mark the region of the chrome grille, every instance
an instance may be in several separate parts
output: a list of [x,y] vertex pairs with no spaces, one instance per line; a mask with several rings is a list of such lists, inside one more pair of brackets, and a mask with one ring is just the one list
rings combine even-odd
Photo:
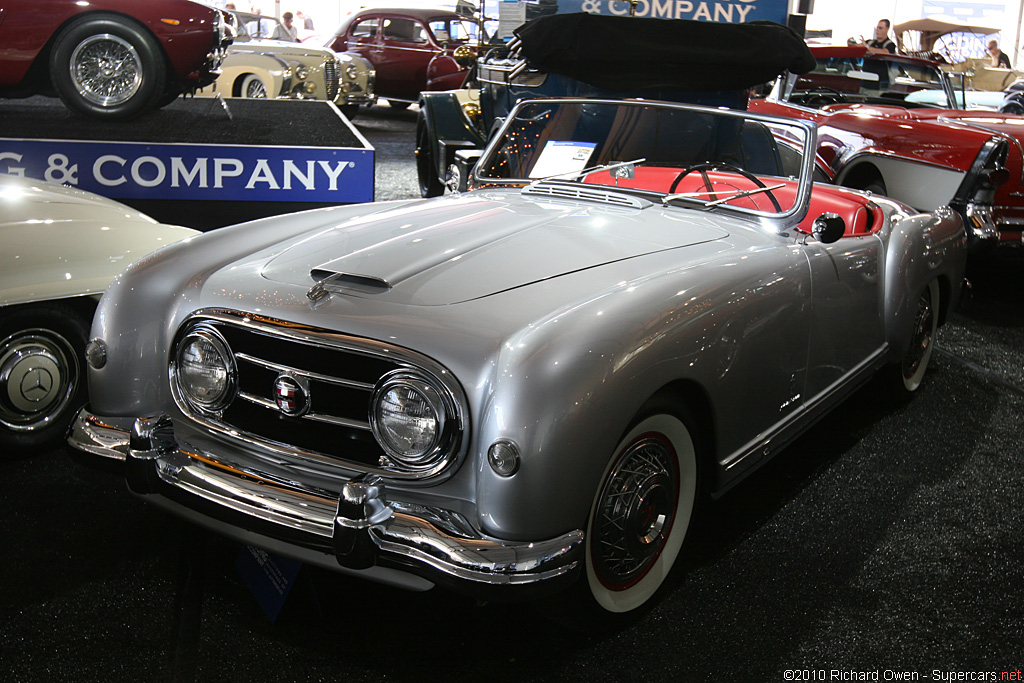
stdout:
[[340,88],[339,81],[338,61],[334,58],[330,58],[325,61],[324,68],[325,85],[327,94],[326,99],[333,101],[337,96]]
[[[216,414],[200,410],[181,397],[173,380],[172,387],[177,405],[187,416],[223,435],[266,447],[277,457],[293,454],[305,461],[343,463],[359,470],[377,472],[393,477],[414,478],[419,475],[394,467],[373,435],[369,421],[370,396],[379,379],[395,371],[410,368],[437,378],[439,385],[447,388],[464,411],[461,389],[440,377],[448,374],[430,360],[403,349],[372,340],[352,337],[314,328],[228,311],[205,311],[191,317],[179,330],[178,342],[198,326],[215,329],[227,343],[235,362],[237,391],[233,400]],[[275,397],[275,383],[284,376],[301,383],[308,401],[305,412],[290,416]],[[450,463],[458,454],[452,452],[445,462]]]

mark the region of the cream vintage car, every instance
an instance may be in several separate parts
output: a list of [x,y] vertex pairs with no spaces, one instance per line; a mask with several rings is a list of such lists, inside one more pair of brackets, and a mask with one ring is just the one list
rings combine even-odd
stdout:
[[160,247],[197,234],[195,230],[164,225],[128,207],[92,193],[11,175],[0,174],[0,319],[0,452],[9,456],[59,443],[72,417],[85,400],[83,354],[95,306],[106,287],[127,265]]
[[[374,91],[375,71],[368,61],[355,54],[337,53],[327,48],[299,42],[290,42],[253,37],[247,27],[258,15],[239,12],[229,12],[235,36],[221,67],[221,75],[216,82],[197,92],[196,96],[213,96],[251,98],[280,98],[326,100],[333,101],[350,119],[357,112],[359,105],[371,104],[375,98]],[[260,16],[261,22],[273,24],[280,23],[272,17]]]

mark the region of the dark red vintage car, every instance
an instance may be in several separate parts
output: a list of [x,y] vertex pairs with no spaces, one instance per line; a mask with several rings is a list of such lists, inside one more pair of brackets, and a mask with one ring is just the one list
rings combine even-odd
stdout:
[[58,95],[70,109],[87,116],[124,120],[169,102],[182,92],[191,92],[214,81],[230,38],[221,11],[190,0],[88,0],[0,0],[0,97],[22,97],[37,94]]
[[357,53],[372,63],[376,70],[376,93],[380,97],[386,98],[392,106],[405,107],[417,100],[420,92],[427,90],[445,90],[461,87],[468,68],[457,61],[454,52],[461,47],[471,48],[477,46],[480,28],[476,21],[451,11],[434,9],[399,9],[373,8],[356,12],[344,21],[326,45],[337,52]]
[[818,124],[819,170],[830,182],[887,195],[925,211],[949,204],[963,215],[974,247],[995,243],[1021,245],[1024,222],[1024,117],[987,111],[950,109],[946,105],[957,100],[951,81],[935,62],[898,55],[870,53],[863,47],[812,47],[817,66],[810,72],[779,79],[767,99],[751,101],[750,110],[811,120]]

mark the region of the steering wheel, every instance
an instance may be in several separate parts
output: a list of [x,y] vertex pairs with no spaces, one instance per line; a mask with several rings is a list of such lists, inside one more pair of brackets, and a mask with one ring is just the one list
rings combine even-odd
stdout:
[[705,187],[713,201],[717,201],[718,197],[714,190],[708,171],[723,171],[735,173],[749,180],[758,187],[765,190],[762,194],[767,196],[778,214],[783,212],[780,204],[776,197],[758,177],[743,169],[728,163],[720,162],[705,162],[690,166],[680,172],[670,186],[669,194],[674,194],[681,181],[692,172],[699,172]]
[[841,104],[844,100],[843,93],[833,88],[826,86],[815,86],[815,87],[803,93],[803,104],[813,107],[819,108],[828,104]]

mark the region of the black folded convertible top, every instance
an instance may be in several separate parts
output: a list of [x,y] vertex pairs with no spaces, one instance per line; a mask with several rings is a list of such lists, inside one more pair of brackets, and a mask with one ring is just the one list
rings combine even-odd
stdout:
[[557,73],[609,90],[632,90],[650,88],[677,88],[689,90],[723,90],[747,88],[770,81],[784,71],[804,73],[814,68],[815,60],[800,36],[791,28],[767,21],[733,24],[664,19],[625,17],[573,13],[539,17],[520,26],[514,33],[523,41],[522,53],[530,66],[541,71]]

